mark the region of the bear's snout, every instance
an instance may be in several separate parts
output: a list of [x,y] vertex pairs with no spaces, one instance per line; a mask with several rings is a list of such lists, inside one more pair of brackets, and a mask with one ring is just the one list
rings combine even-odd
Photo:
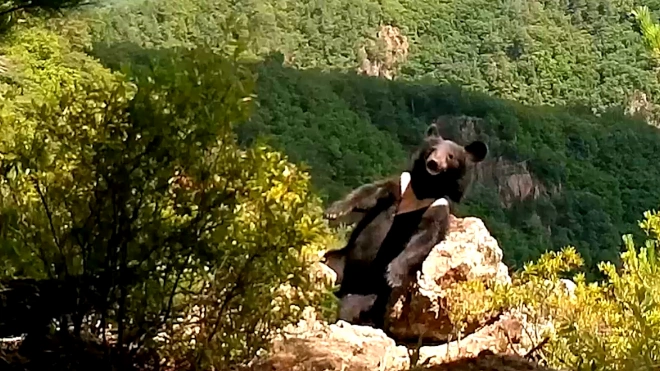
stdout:
[[433,159],[429,159],[426,163],[427,170],[434,175],[438,173],[442,170],[441,166],[438,162]]
[[433,160],[429,160],[427,163],[427,166],[429,170],[434,171],[434,172],[439,170],[439,166],[437,162]]

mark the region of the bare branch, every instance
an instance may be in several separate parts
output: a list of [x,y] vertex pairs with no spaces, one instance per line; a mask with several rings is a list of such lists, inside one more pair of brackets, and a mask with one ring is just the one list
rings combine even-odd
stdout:
[[58,249],[63,260],[62,263],[64,266],[64,273],[68,275],[68,268],[66,262],[66,257],[55,227],[52,213],[48,205],[45,195],[42,191],[37,178],[33,175],[31,177],[36,190],[39,195],[47,216],[50,228],[54,242]]

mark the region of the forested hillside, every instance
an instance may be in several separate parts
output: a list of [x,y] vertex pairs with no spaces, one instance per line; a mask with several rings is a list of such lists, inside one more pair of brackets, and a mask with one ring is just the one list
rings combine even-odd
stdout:
[[[152,0],[136,3],[123,2],[91,15],[95,55],[107,64],[118,68],[117,55],[131,45],[152,48],[204,44],[220,49],[226,38],[220,19],[244,24],[255,40],[250,49],[258,75],[257,94],[259,107],[247,124],[237,127],[243,144],[263,134],[287,152],[294,161],[309,164],[318,192],[331,201],[353,187],[399,170],[412,146],[418,142],[423,127],[442,116],[468,116],[464,121],[452,119],[446,128],[455,135],[456,123],[477,120],[477,127],[455,139],[483,135],[493,150],[461,212],[482,217],[504,247],[507,262],[516,267],[546,250],[574,244],[592,269],[598,261],[617,259],[621,233],[635,232],[640,213],[657,205],[660,200],[660,165],[656,155],[660,142],[659,132],[642,121],[654,122],[655,103],[660,92],[655,60],[649,52],[632,13],[635,3],[628,1],[590,0],[566,2],[548,1],[353,1],[221,1],[199,0],[183,3]],[[379,65],[395,76],[394,80],[356,77],[356,70],[364,71],[365,59],[370,66]],[[624,116],[635,103],[646,109],[638,119]],[[381,25],[394,25],[396,32],[385,32]],[[660,9],[660,4],[649,3],[650,10]],[[638,102],[642,92],[650,102]]]
[[[225,19],[231,12],[245,16],[256,38],[253,48],[255,54],[262,55],[277,50],[283,53],[288,65],[298,68],[318,67],[327,70],[354,70],[364,57],[382,58],[382,44],[370,45],[377,40],[376,33],[382,24],[398,27],[407,38],[409,46],[406,60],[401,65],[401,79],[420,79],[442,83],[455,82],[468,88],[529,104],[582,104],[598,109],[630,99],[634,90],[641,90],[657,102],[660,89],[654,70],[655,62],[645,49],[631,13],[637,3],[631,0],[577,0],[573,1],[469,0],[452,1],[436,0],[363,0],[359,1],[339,0],[317,1],[291,0],[276,1],[266,0],[217,1],[196,0],[180,4],[155,0],[122,2],[103,13],[94,13],[99,23],[95,28],[98,40],[107,41],[126,40],[149,46],[191,45],[202,41],[214,45],[224,37],[215,20]],[[660,3],[645,1],[651,10],[660,9]],[[366,45],[366,55],[360,49]]]
[[[296,160],[308,160],[315,169],[312,173],[320,179],[318,185],[332,191],[332,181],[353,185],[373,178],[374,173],[395,170],[402,155],[381,144],[381,135],[373,135],[376,146],[371,146],[368,128],[376,126],[397,144],[397,148],[409,149],[418,143],[427,123],[445,115],[463,115],[483,119],[472,123],[471,133],[463,137],[456,126],[467,123],[459,119],[448,123],[443,132],[464,142],[483,137],[490,145],[492,157],[482,167],[482,171],[460,211],[461,215],[476,215],[483,218],[503,246],[508,263],[521,263],[536,258],[547,248],[575,245],[591,268],[600,261],[617,259],[621,233],[634,231],[641,212],[657,204],[660,199],[660,188],[656,187],[660,174],[657,157],[660,152],[660,131],[644,123],[627,118],[622,112],[615,111],[596,118],[588,112],[544,107],[527,107],[450,87],[418,85],[345,75],[304,72],[280,67],[277,61],[260,67],[261,82],[258,87],[261,108],[243,130],[269,131],[282,136],[282,142]],[[527,171],[532,174],[531,184],[525,184],[525,177],[514,177]],[[516,187],[537,187],[519,197]],[[507,163],[498,162],[493,158],[502,157]],[[511,164],[524,164],[516,168]]]
[[[92,370],[110,366],[120,370],[221,370],[244,364],[270,345],[268,337],[301,318],[303,308],[313,308],[327,319],[335,312],[327,280],[316,269],[320,251],[339,246],[339,238],[322,220],[322,202],[336,199],[355,186],[400,170],[428,124],[436,121],[444,136],[462,142],[477,138],[488,141],[491,156],[475,172],[476,183],[458,213],[482,218],[504,251],[504,258],[513,268],[566,245],[575,245],[582,258],[571,249],[545,255],[513,274],[513,282],[495,289],[467,281],[460,313],[468,316],[522,309],[552,320],[556,330],[537,347],[544,364],[578,370],[655,370],[660,359],[659,213],[645,213],[660,202],[660,134],[657,126],[658,80],[656,62],[660,45],[650,17],[640,29],[631,11],[640,4],[625,0],[528,1],[314,0],[112,0],[46,19],[26,11],[75,4],[80,2],[16,0],[0,5],[4,26],[0,43],[0,261],[0,365],[22,370]],[[589,279],[601,272],[606,280],[589,284],[583,274],[572,274],[584,258]],[[576,288],[571,294],[558,289],[559,278],[571,275]],[[18,351],[5,352],[5,338],[24,336]],[[642,249],[630,239],[620,240],[625,232],[645,237]],[[651,14],[660,10],[660,1],[647,1]],[[620,261],[620,269],[602,260]]]

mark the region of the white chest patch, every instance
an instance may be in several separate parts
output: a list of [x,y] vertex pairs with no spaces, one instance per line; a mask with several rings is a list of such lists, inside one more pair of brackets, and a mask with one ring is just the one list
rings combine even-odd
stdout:
[[400,177],[400,191],[402,196],[403,196],[409,185],[411,180],[411,176],[409,172],[402,172],[401,176]]
[[436,200],[429,206],[431,207],[444,206],[448,206],[449,204],[448,200],[445,198],[441,198]]
[[449,206],[449,202],[445,197],[434,200],[430,199],[418,200],[412,192],[407,192],[411,181],[411,174],[408,172],[402,172],[400,178],[401,201],[397,208],[397,214],[403,213],[416,210],[420,208],[426,207]]

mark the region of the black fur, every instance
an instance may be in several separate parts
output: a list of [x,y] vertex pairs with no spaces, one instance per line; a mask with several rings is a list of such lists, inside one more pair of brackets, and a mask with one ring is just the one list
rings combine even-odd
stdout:
[[[363,320],[382,328],[386,307],[392,288],[402,286],[420,266],[433,247],[443,239],[448,227],[450,211],[449,202],[397,215],[396,211],[401,198],[400,180],[398,176],[389,178],[359,187],[343,199],[332,204],[323,215],[332,222],[357,223],[346,246],[342,250],[331,251],[325,254],[325,263],[337,273],[337,283],[341,285],[337,296],[342,298],[349,294],[365,295],[376,294],[377,298]],[[444,198],[457,203],[461,201],[468,182],[467,171],[472,164],[482,161],[489,150],[483,142],[475,141],[464,147],[439,136],[434,124],[428,128],[426,138],[414,156],[409,172],[411,176],[410,186],[416,198],[436,200]]]
[[[396,249],[397,244],[385,244],[379,251],[373,263],[373,270],[379,279],[378,284],[373,286],[377,298],[364,318],[383,329],[387,305],[393,288],[400,287],[412,278],[411,273],[416,272],[420,267],[435,245],[443,240],[448,229],[450,212],[449,205],[431,206],[423,211],[421,219],[417,224],[414,233],[410,239],[402,244],[403,250]],[[386,273],[382,273],[384,267],[386,267]],[[403,235],[409,237],[410,233]],[[392,232],[397,233],[397,229]]]

